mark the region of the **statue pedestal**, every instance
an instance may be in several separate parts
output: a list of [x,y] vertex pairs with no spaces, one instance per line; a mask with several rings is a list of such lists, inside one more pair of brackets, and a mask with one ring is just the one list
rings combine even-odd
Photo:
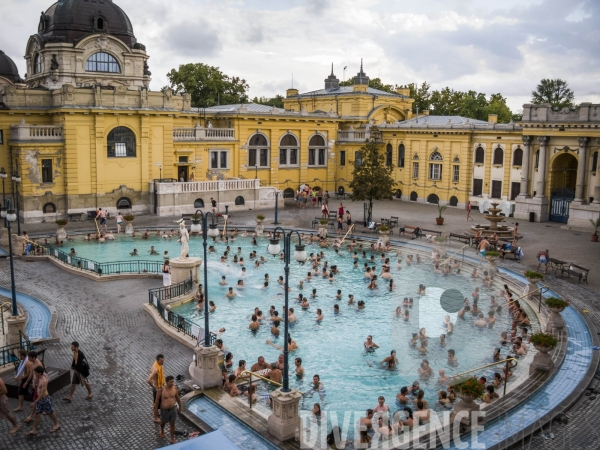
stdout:
[[17,316],[11,316],[6,320],[7,324],[7,332],[8,330],[6,341],[7,345],[20,344],[20,331],[26,337],[26,329],[27,317],[23,315],[19,315]]
[[1,229],[0,230],[0,245],[2,245],[4,247],[8,248],[9,242],[8,240],[9,236],[8,230],[7,228],[3,228]]
[[294,438],[296,428],[301,429],[301,420],[299,416],[298,409],[299,402],[302,396],[299,392],[293,390],[285,393],[280,388],[270,393],[273,412],[268,418],[268,432],[281,442]]
[[222,385],[221,370],[218,365],[218,356],[220,351],[216,346],[206,347],[201,346],[195,349],[196,360],[191,363],[189,367],[189,371],[192,379],[202,390]]
[[191,269],[194,282],[198,284],[199,274],[199,269],[202,263],[202,258],[191,257],[185,258],[177,257],[179,258],[170,259],[171,271],[171,283],[174,284],[181,282],[189,278]]

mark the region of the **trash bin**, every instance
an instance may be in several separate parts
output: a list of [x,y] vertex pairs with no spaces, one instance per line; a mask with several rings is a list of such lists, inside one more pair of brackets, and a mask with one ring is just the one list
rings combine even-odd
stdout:
[[535,222],[535,212],[529,212],[529,222]]

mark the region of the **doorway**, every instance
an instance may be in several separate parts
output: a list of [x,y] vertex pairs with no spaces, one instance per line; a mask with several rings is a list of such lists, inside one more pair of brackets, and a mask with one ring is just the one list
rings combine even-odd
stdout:
[[549,220],[555,222],[564,223],[568,223],[570,203],[574,200],[577,174],[577,159],[571,154],[565,153],[556,157],[553,162],[550,175],[551,179],[550,215]]
[[181,165],[177,165],[177,180],[180,182],[186,182],[189,180],[189,176],[188,157],[186,156],[179,156],[178,161]]

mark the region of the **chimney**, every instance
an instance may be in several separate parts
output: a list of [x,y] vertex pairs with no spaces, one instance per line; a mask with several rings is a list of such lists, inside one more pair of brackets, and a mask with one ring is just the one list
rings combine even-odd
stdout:
[[420,114],[427,116],[429,115],[430,111],[431,110],[424,110],[420,112],[422,113]]
[[488,123],[492,124],[496,124],[497,123],[498,115],[496,114],[488,114]]

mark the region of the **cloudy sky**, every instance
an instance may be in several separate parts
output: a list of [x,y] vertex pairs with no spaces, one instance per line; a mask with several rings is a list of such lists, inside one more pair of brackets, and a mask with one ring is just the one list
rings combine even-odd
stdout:
[[[578,101],[600,102],[600,0],[504,0],[500,2],[485,0],[195,0],[117,0],[117,4],[130,16],[137,40],[147,46],[153,78],[151,88],[157,90],[166,84],[166,72],[184,63],[201,62],[220,67],[225,73],[242,77],[250,83],[250,96],[283,94],[292,84],[301,91],[321,89],[332,64],[339,79],[352,77],[358,70],[362,56],[366,74],[392,84],[428,81],[435,90],[447,86],[459,90],[475,90],[489,94],[499,92],[508,98],[509,104],[515,111],[528,101],[538,81],[543,77],[567,79]],[[53,3],[47,0],[3,0],[0,18],[0,48],[15,60],[22,76],[25,72],[23,56],[28,36],[36,32],[40,13]],[[100,3],[107,0],[88,0]]]

